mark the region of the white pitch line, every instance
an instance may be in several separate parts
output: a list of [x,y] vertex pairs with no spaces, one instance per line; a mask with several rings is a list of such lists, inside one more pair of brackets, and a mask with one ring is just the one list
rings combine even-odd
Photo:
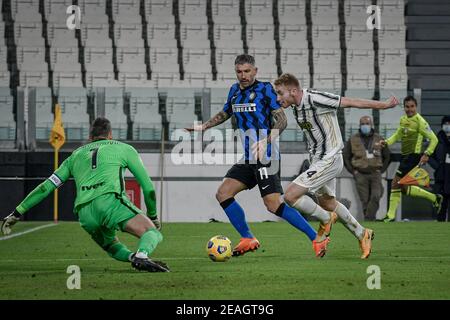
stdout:
[[48,224],[36,227],[25,231],[16,233],[11,235],[0,237],[0,241],[5,240],[7,240],[13,238],[29,233],[45,228],[55,226],[58,224],[52,223],[50,224]]

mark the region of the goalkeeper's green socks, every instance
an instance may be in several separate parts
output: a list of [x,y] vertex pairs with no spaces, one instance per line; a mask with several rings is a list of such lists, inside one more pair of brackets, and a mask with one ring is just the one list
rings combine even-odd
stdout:
[[119,261],[128,262],[130,261],[130,258],[133,253],[123,244],[119,242],[117,242],[109,247],[107,251],[108,254],[113,258]]
[[161,233],[157,230],[158,229],[153,228],[151,229],[150,229],[141,236],[140,240],[139,240],[137,253],[138,253],[140,257],[141,255],[148,256],[152,253],[158,244],[162,241],[163,237]]
[[419,187],[415,186],[408,186],[407,193],[407,195],[414,197],[417,197],[426,199],[431,202],[434,203],[436,202],[436,195]]
[[397,208],[401,200],[401,189],[392,189],[391,191],[389,203],[389,209],[386,218],[390,220],[395,219],[396,213]]

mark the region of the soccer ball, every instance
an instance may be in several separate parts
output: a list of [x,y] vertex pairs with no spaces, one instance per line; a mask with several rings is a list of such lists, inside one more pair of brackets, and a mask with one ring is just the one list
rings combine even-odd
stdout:
[[232,255],[231,241],[225,236],[218,235],[211,238],[208,242],[206,248],[209,257],[212,261],[219,262],[224,262],[228,260]]

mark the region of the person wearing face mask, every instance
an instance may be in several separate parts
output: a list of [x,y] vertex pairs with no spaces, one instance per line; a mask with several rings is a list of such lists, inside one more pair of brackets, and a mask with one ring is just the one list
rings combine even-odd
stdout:
[[353,174],[360,200],[362,204],[365,220],[374,221],[379,207],[379,202],[383,194],[382,178],[381,175],[388,167],[390,159],[390,152],[387,146],[381,149],[374,146],[383,139],[380,135],[374,132],[372,120],[370,116],[363,116],[360,120],[360,127],[359,132],[353,135],[346,143],[343,152],[344,164],[348,171]]
[[441,122],[442,130],[439,131],[437,135],[438,139],[438,144],[434,152],[430,158],[429,161],[430,166],[435,170],[434,175],[435,183],[433,189],[434,192],[442,195],[443,199],[440,211],[437,214],[437,221],[448,221],[449,217],[450,191],[450,115],[443,117]]

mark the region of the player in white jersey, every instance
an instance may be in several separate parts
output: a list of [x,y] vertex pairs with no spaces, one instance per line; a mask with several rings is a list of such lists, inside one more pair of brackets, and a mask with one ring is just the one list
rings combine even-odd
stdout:
[[[319,219],[320,223],[318,234],[325,238],[329,235],[332,225],[338,218],[348,230],[352,232],[359,241],[362,259],[368,258],[371,252],[372,240],[374,235],[373,230],[362,227],[350,213],[346,207],[335,199],[335,190],[336,178],[343,169],[342,150],[344,146],[337,118],[337,109],[348,107],[379,109],[393,108],[400,103],[393,96],[385,102],[361,99],[342,97],[330,93],[307,89],[302,89],[297,78],[290,74],[283,74],[275,82],[275,88],[277,95],[277,101],[285,108],[292,106],[294,114],[299,125],[303,129],[308,144],[311,164],[310,168],[297,177],[286,189],[284,199],[286,203],[303,213],[311,215]],[[318,199],[319,206],[312,199],[305,194],[308,192],[315,193]]]

